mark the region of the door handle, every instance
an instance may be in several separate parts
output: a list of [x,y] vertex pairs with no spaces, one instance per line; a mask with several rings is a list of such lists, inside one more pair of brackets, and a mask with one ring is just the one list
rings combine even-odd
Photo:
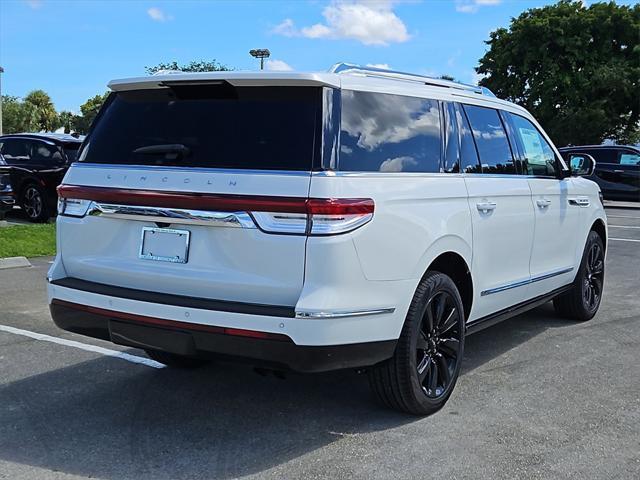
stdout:
[[487,213],[496,209],[497,204],[494,202],[481,202],[477,203],[477,209],[482,213]]
[[577,197],[579,198],[569,198],[568,201],[570,205],[578,206],[582,207],[586,207],[590,205],[590,200],[587,198],[581,197]]
[[626,171],[622,170],[616,169],[612,171],[615,173],[623,173]]
[[536,202],[537,206],[542,209],[547,208],[551,203],[551,201],[547,199],[538,199]]

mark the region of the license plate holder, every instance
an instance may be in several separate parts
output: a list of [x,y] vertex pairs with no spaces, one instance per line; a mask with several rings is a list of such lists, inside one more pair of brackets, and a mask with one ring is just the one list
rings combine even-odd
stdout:
[[165,228],[147,227],[143,227],[141,237],[139,254],[139,258],[147,260],[161,261],[175,263],[187,263],[188,259],[190,239],[190,232],[187,230],[181,230]]

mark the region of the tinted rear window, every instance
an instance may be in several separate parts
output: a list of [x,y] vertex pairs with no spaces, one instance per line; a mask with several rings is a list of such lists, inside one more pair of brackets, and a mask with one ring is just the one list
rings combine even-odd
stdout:
[[[317,140],[316,126],[321,102],[321,89],[308,87],[234,87],[225,83],[217,85],[195,85],[122,92],[112,95],[101,112],[79,156],[79,161],[94,163],[148,165],[168,165],[212,168],[302,170],[312,169]],[[182,145],[186,148],[180,153],[162,152],[162,146]],[[133,152],[139,148],[157,146],[157,151]]]

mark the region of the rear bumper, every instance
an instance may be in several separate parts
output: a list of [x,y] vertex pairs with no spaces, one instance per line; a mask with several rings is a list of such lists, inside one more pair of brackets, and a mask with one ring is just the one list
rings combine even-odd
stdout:
[[206,357],[218,357],[303,372],[316,372],[368,366],[390,358],[393,354],[397,342],[393,340],[337,345],[296,345],[288,336],[281,334],[264,334],[264,338],[254,338],[259,332],[183,322],[179,322],[113,311],[53,299],[50,305],[51,315],[56,325],[64,330],[129,346],[140,348],[161,350],[183,355]]

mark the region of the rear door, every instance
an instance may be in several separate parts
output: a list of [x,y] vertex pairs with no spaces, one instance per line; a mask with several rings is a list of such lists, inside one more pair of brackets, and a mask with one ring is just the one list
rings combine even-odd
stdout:
[[634,201],[640,201],[640,152],[629,149],[618,149],[616,159],[617,166],[614,170],[620,183],[620,193],[629,200]]
[[[474,294],[473,319],[483,317],[524,301],[528,298],[529,262],[534,232],[534,214],[531,202],[531,193],[526,178],[518,174],[504,126],[497,110],[478,106],[463,105],[469,124],[462,125],[462,132],[471,130],[479,157],[479,164],[475,169],[476,173],[467,173],[465,177],[473,226],[473,262]],[[465,171],[474,172],[473,167],[468,166]]]
[[61,191],[70,210],[59,218],[59,245],[68,277],[142,290],[223,300],[293,306],[303,285],[306,236],[304,209],[309,190],[310,172],[318,159],[321,87],[235,87],[220,81],[217,85],[177,85],[169,87],[119,92],[108,99],[74,163],[68,172]]

